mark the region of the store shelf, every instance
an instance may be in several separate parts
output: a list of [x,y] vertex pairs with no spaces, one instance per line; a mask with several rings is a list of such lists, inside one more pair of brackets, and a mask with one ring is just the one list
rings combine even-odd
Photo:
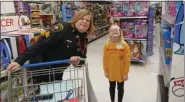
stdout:
[[170,81],[170,72],[171,66],[167,64],[165,64],[165,58],[163,49],[160,47],[159,50],[160,48],[160,53],[162,58],[162,62],[161,60],[162,65],[161,68],[162,66],[162,71],[164,79],[164,83],[166,87],[169,87]]
[[139,60],[131,59],[132,62],[139,62],[143,63],[147,61],[143,60]]
[[110,25],[107,25],[96,29],[95,31],[100,29],[108,27]]
[[31,23],[34,25],[40,25],[40,23]]
[[105,35],[109,33],[107,32],[106,32],[102,34],[93,39],[92,39],[89,41],[87,42],[90,43],[92,42]]
[[40,10],[30,10],[33,12],[40,12]]
[[136,19],[143,18],[147,18],[147,16],[136,16],[134,17],[112,17],[115,19]]
[[32,16],[32,18],[39,18],[39,16]]
[[124,38],[124,40],[136,40],[143,41],[147,41],[147,39],[142,39],[130,38]]
[[174,15],[174,17],[170,15],[162,15],[161,18],[165,21],[172,26],[174,26],[175,25],[175,21],[176,17]]
[[49,16],[53,16],[53,14],[38,14],[42,16],[42,15],[45,16],[45,15]]

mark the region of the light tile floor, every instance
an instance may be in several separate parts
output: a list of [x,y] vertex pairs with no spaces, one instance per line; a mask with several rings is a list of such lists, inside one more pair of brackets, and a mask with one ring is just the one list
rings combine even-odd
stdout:
[[[157,88],[157,75],[159,67],[159,60],[158,56],[159,56],[159,49],[154,47],[154,54],[153,56],[148,58],[148,63],[147,61],[146,65],[132,64],[130,68],[129,76],[129,80],[125,83],[125,92],[123,102],[156,102]],[[98,102],[110,102],[109,93],[109,85],[108,81],[104,76],[104,74],[102,66],[102,62],[103,46],[107,38],[107,36],[105,36],[95,41],[88,45],[88,50],[87,57],[89,67],[90,77],[94,91],[98,100]],[[117,102],[117,93],[116,95],[116,102]]]

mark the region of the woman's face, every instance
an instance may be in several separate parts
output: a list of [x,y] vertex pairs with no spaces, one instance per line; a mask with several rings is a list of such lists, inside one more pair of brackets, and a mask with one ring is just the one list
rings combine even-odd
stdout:
[[83,33],[87,31],[89,28],[90,27],[91,15],[87,15],[85,16],[80,19],[75,23],[75,27],[77,28],[79,32]]

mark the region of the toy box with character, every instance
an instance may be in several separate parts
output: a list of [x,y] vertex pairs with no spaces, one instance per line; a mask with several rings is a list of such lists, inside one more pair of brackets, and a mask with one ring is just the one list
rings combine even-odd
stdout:
[[147,16],[148,10],[148,2],[146,2],[136,1],[135,4],[135,15],[138,16]]
[[147,20],[136,20],[135,25],[135,33],[134,38],[139,39],[146,39],[147,37]]
[[137,41],[133,40],[135,41],[126,41],[130,48],[131,54],[131,59],[136,60],[140,60],[145,61],[146,59],[146,52],[147,42],[145,41]]
[[121,27],[123,34],[124,38],[128,38],[128,22],[124,21],[121,22]]
[[123,16],[129,16],[129,2],[128,1],[124,1],[123,3],[122,1],[122,8],[123,6],[122,12]]
[[134,27],[135,29],[134,24],[134,22],[129,22],[127,26],[128,26],[128,38],[133,38],[133,36],[135,31]]
[[134,1],[129,1],[129,16],[135,16],[134,3]]
[[141,54],[140,52],[141,56],[140,54],[140,60],[145,61],[146,60],[147,50],[146,52],[147,48],[147,41],[141,41]]
[[166,25],[162,25],[162,31],[163,35],[162,33],[163,37],[162,41],[163,39],[163,45],[164,43],[163,47],[164,51],[165,61],[166,64],[170,64],[171,60],[170,62],[171,58],[171,50],[172,52],[171,45],[171,27]]
[[139,60],[141,55],[141,50],[140,41],[134,41],[132,42],[131,43],[131,47],[132,51],[131,54],[131,58],[134,60]]

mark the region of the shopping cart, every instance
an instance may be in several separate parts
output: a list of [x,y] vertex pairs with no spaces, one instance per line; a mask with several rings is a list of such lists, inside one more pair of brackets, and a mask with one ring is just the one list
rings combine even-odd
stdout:
[[[4,102],[97,102],[97,100],[92,87],[91,82],[89,78],[88,65],[87,61],[84,59],[80,59],[85,62],[85,64],[76,66],[72,66],[52,68],[51,68],[32,70],[30,69],[36,68],[42,66],[42,67],[47,66],[64,63],[69,63],[69,60],[62,60],[58,61],[48,62],[33,64],[26,64],[24,65],[19,69],[15,71],[9,71],[8,74],[8,87],[6,95],[5,94],[6,98],[4,98]],[[45,82],[37,83],[34,82],[34,77],[37,76],[41,76],[43,75],[47,75],[50,77],[46,77],[49,81]],[[63,80],[55,80],[54,77],[55,74],[62,73],[60,72],[64,72]],[[53,76],[53,80],[51,80],[52,78]]]

